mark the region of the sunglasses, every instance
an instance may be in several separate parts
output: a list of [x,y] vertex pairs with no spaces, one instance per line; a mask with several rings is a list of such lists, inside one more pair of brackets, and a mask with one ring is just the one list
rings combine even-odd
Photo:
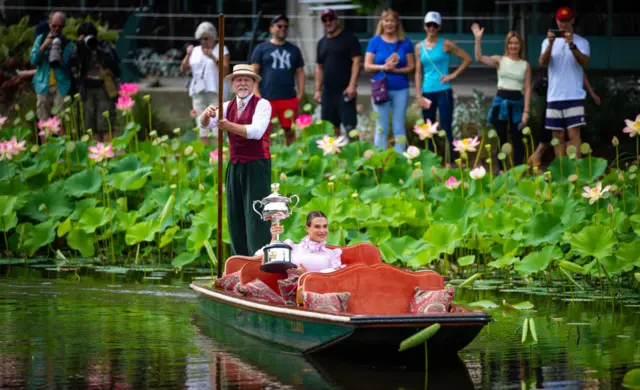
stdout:
[[438,28],[439,26],[439,25],[433,22],[430,22],[425,24],[425,26],[428,28]]
[[62,28],[65,26],[63,25],[53,24],[52,23],[51,28]]
[[207,37],[204,37],[200,38],[200,41],[207,41],[210,39]]
[[287,29],[290,27],[287,25],[276,24],[275,26],[279,29]]

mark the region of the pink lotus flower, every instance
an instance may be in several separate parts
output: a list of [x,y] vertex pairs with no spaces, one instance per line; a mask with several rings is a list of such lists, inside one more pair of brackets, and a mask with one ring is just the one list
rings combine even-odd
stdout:
[[430,139],[434,136],[438,134],[438,121],[432,124],[430,119],[427,119],[426,123],[419,125],[414,126],[414,131],[422,141],[426,138]]
[[209,157],[210,157],[209,161],[211,165],[217,164],[219,160],[218,155],[218,150],[217,148],[214,150],[209,152]]
[[480,141],[479,141],[477,136],[473,138],[468,138],[461,140],[454,140],[453,142],[454,150],[460,153],[475,152],[477,147],[480,145]]
[[113,148],[112,144],[108,144],[106,147],[102,142],[98,142],[96,146],[91,146],[87,149],[91,152],[88,157],[98,163],[108,158],[113,158],[114,156]]
[[116,108],[119,110],[123,111],[127,111],[132,109],[135,103],[135,102],[131,97],[127,96],[120,96],[117,101]]
[[456,189],[461,185],[461,181],[459,181],[453,176],[451,176],[445,183],[445,185],[448,189],[452,190]]
[[135,83],[122,83],[120,86],[119,92],[120,96],[132,96],[138,93],[139,92],[139,88],[137,84]]
[[9,152],[13,155],[16,156],[21,153],[21,152],[26,150],[25,146],[25,140],[18,142],[16,137],[14,136],[8,141],[6,141],[6,147]]
[[337,139],[326,135],[320,140],[316,141],[318,147],[324,151],[323,155],[336,154],[340,153],[342,147],[344,147],[348,142],[344,136],[339,136]]
[[190,112],[190,116],[193,118],[195,118],[198,114],[196,110],[194,109],[193,108]]
[[420,153],[420,149],[415,146],[411,145],[413,146],[409,146],[405,152],[403,152],[403,154],[407,159],[411,160],[415,158],[419,157]]
[[603,196],[605,192],[610,191],[610,186],[606,186],[603,190],[602,186],[602,182],[598,182],[595,187],[591,188],[585,185],[583,188],[585,192],[581,194],[582,197],[590,199],[588,204],[593,204]]
[[11,160],[13,155],[9,150],[8,146],[8,142],[4,141],[0,142],[0,161],[5,160]]
[[639,114],[634,121],[629,120],[625,120],[626,127],[623,130],[624,133],[628,133],[630,137],[633,137],[637,135],[640,135],[640,114]]
[[5,124],[8,119],[8,117],[6,116],[0,116],[0,128],[2,128],[4,124]]
[[39,121],[37,125],[40,130],[41,130],[38,134],[41,136],[51,136],[60,133],[60,120],[55,116],[49,118],[45,121]]
[[301,130],[307,127],[313,123],[312,118],[311,116],[307,114],[302,114],[304,115],[300,115],[295,121],[295,124],[297,128]]

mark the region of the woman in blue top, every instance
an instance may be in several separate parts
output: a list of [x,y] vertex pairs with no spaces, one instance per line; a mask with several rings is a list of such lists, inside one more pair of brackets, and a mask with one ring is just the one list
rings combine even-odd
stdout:
[[[395,150],[402,153],[406,147],[406,137],[405,120],[409,97],[409,74],[415,70],[415,60],[410,40],[406,38],[397,11],[389,9],[382,12],[375,36],[370,39],[366,51],[364,68],[366,72],[375,73],[372,79],[377,80],[387,77],[388,92],[390,100],[377,105],[372,99],[374,110],[378,113],[377,126],[374,142],[376,146],[382,149],[386,149],[390,114],[392,118],[393,133],[396,140],[395,145]],[[404,137],[405,141],[397,142],[400,136]]]
[[[472,58],[452,41],[439,36],[441,17],[439,13],[434,11],[426,13],[424,21],[427,38],[415,45],[415,56],[420,59],[416,64],[415,80],[416,84],[416,97],[418,101],[418,106],[422,108],[424,121],[428,119],[435,123],[436,110],[439,110],[439,127],[446,131],[448,139],[449,158],[452,159],[452,146],[453,94],[451,88],[450,81],[459,76],[472,62]],[[451,53],[462,59],[462,63],[453,73],[449,73],[449,59]],[[451,166],[451,161],[446,161],[446,166]],[[433,145],[429,144],[429,148],[431,151]]]

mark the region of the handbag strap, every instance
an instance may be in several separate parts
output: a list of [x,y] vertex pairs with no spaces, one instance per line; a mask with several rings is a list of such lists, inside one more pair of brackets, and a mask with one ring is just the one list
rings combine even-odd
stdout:
[[[397,52],[402,42],[399,38],[398,40],[395,47],[393,52],[391,53],[393,54]],[[384,77],[386,77],[387,73],[386,71],[382,71],[380,72],[384,73]]]

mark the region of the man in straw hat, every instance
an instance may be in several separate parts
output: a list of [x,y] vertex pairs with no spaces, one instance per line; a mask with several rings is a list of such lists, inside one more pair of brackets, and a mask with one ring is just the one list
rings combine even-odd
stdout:
[[233,72],[224,79],[231,81],[235,98],[223,104],[223,119],[218,120],[218,106],[208,106],[199,118],[199,125],[202,130],[211,130],[219,128],[228,133],[229,145],[229,162],[226,174],[226,190],[228,214],[227,218],[231,241],[232,254],[249,256],[254,254],[257,250],[270,242],[271,237],[269,224],[253,211],[252,206],[254,200],[259,200],[269,195],[271,182],[271,161],[269,133],[268,129],[271,115],[271,106],[269,102],[253,94],[254,86],[262,79],[253,70],[252,66],[244,64],[234,65]]

